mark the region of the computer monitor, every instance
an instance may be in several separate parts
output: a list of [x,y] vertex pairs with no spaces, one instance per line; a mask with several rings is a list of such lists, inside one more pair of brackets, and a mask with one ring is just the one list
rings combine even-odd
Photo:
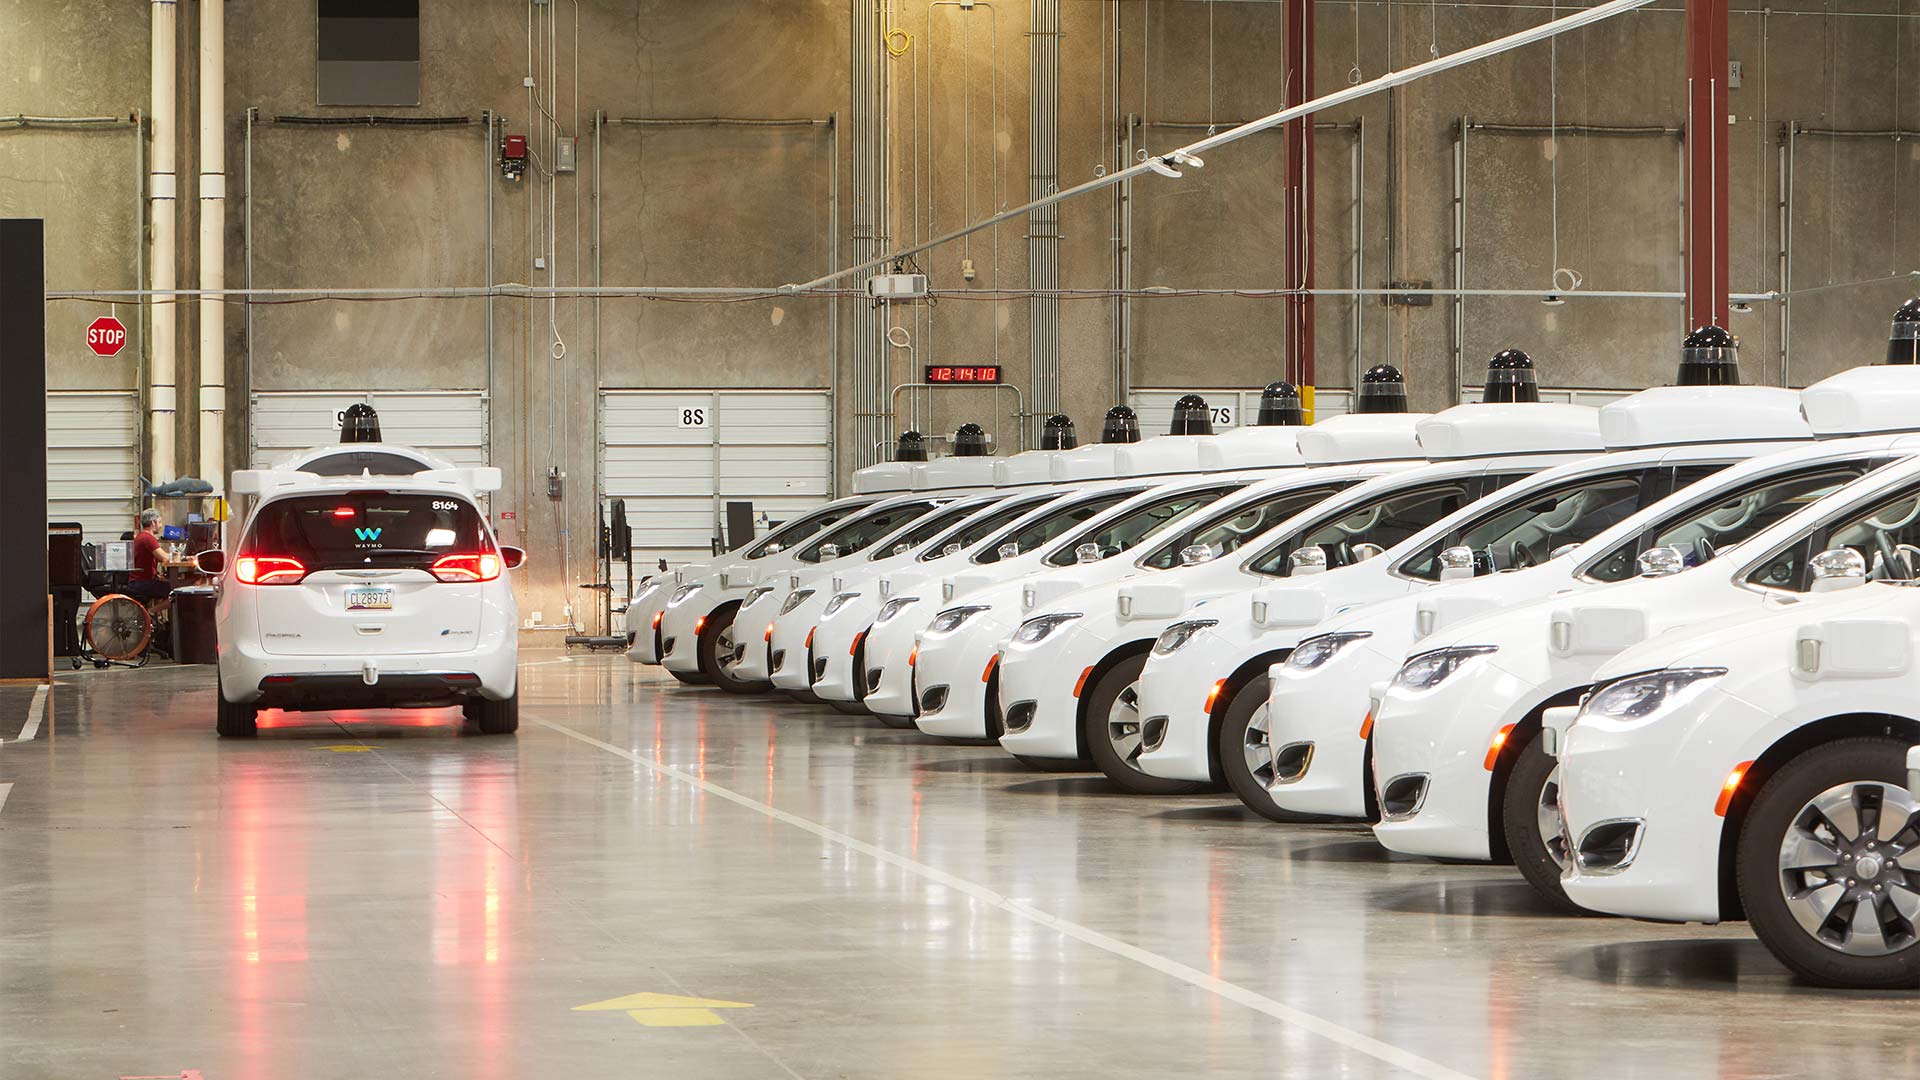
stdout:
[[192,555],[205,551],[217,549],[221,544],[220,523],[209,521],[193,521],[188,524],[188,535],[187,554]]

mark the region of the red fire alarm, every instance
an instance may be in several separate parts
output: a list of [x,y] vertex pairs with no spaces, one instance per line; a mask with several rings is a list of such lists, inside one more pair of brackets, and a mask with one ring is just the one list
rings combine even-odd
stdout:
[[509,134],[504,136],[500,154],[500,166],[503,177],[511,181],[517,181],[525,170],[528,157],[526,136]]

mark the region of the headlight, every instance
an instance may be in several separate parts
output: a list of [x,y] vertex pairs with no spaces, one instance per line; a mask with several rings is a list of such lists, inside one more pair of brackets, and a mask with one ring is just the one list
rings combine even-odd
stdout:
[[832,597],[825,607],[823,613],[823,618],[832,616],[850,601],[860,596],[858,591],[838,593]]
[[1032,645],[1043,641],[1059,628],[1083,617],[1083,613],[1059,613],[1045,615],[1025,620],[1014,635],[1014,643],[1024,645]]
[[874,625],[879,626],[890,621],[907,607],[917,602],[919,598],[910,596],[891,599],[879,611],[876,617]]
[[1394,688],[1415,691],[1423,691],[1433,689],[1449,678],[1474,658],[1498,651],[1496,646],[1464,646],[1439,649],[1417,654],[1407,660],[1393,681]]
[[814,594],[814,589],[802,589],[789,594],[779,611],[779,615],[785,615],[796,609]]
[[669,606],[677,606],[692,596],[703,588],[702,582],[680,586],[672,595],[669,602]]
[[929,635],[944,635],[954,632],[978,613],[989,610],[987,606],[973,605],[965,605],[944,610],[936,615],[930,624],[927,631]]
[[1217,619],[1197,619],[1174,623],[1165,629],[1156,640],[1152,650],[1155,655],[1166,656],[1183,648],[1199,631],[1219,624]]
[[1286,665],[1289,670],[1305,672],[1314,670],[1322,666],[1352,642],[1363,640],[1372,637],[1371,632],[1337,632],[1319,635],[1302,641],[1290,655]]
[[750,607],[760,599],[774,591],[774,587],[762,585],[750,589],[743,601],[742,607]]
[[1725,668],[1677,668],[1621,678],[1606,684],[1591,694],[1583,706],[1575,723],[1590,717],[1612,722],[1618,726],[1636,726],[1653,721],[1686,705],[1704,691],[1709,683],[1727,673]]

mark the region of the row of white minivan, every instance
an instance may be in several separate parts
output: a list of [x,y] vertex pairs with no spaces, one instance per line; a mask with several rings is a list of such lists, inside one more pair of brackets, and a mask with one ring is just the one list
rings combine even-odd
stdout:
[[1897,313],[1887,364],[1855,368],[1799,391],[1738,385],[1733,340],[1715,327],[1688,336],[1677,382],[1594,407],[1539,402],[1531,362],[1513,351],[1494,358],[1483,401],[1429,415],[1410,413],[1397,371],[1369,371],[1350,414],[1301,427],[1291,386],[1268,387],[1259,424],[1213,436],[1198,398],[1182,399],[1170,434],[1139,441],[1127,410],[1114,410],[1099,445],[890,463],[857,476],[857,494],[788,523],[746,548],[654,581],[629,604],[630,658],[730,693],[786,693],[947,738],[994,743],[1038,769],[1099,770],[1124,791],[1150,796],[1227,789],[1272,822],[1362,820],[1394,852],[1513,864],[1554,906],[1675,922],[1744,919],[1786,966],[1824,986],[1920,986],[1920,682],[1913,661],[1920,639],[1920,300]]

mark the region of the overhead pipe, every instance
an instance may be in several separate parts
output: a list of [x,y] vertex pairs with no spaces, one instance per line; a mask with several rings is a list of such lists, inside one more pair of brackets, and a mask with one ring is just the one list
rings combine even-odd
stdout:
[[[1059,215],[1054,203],[1043,203],[1032,216],[1028,226],[1030,287],[1036,292],[1029,305],[1030,359],[1035,414],[1050,414],[1059,411],[1060,338],[1058,300],[1045,294],[1059,286]],[[1030,7],[1030,195],[1039,201],[1059,190],[1059,0],[1032,0]],[[1028,418],[1018,418],[1023,435]]]
[[1110,173],[990,216],[940,236],[841,269],[829,275],[791,286],[795,289],[808,289],[883,266],[997,225],[1035,213],[1039,209],[1150,173],[1170,170],[1175,163],[1191,166],[1193,160],[1206,152],[1299,118],[1569,32],[1649,5],[1654,0],[1607,0],[1602,3],[1529,28],[1350,86],[1210,136]]
[[[175,247],[177,213],[175,159],[177,0],[151,0],[150,93],[153,144],[147,190],[150,231],[148,237],[149,288],[164,296],[176,288]],[[158,483],[175,478],[176,366],[176,310],[170,303],[151,307],[147,383],[149,478]]]
[[[225,219],[224,4],[224,0],[201,0],[199,35],[199,277],[201,290],[225,289],[224,243]],[[219,298],[202,296],[199,305],[199,472],[218,495],[226,491],[225,444],[225,304]]]

